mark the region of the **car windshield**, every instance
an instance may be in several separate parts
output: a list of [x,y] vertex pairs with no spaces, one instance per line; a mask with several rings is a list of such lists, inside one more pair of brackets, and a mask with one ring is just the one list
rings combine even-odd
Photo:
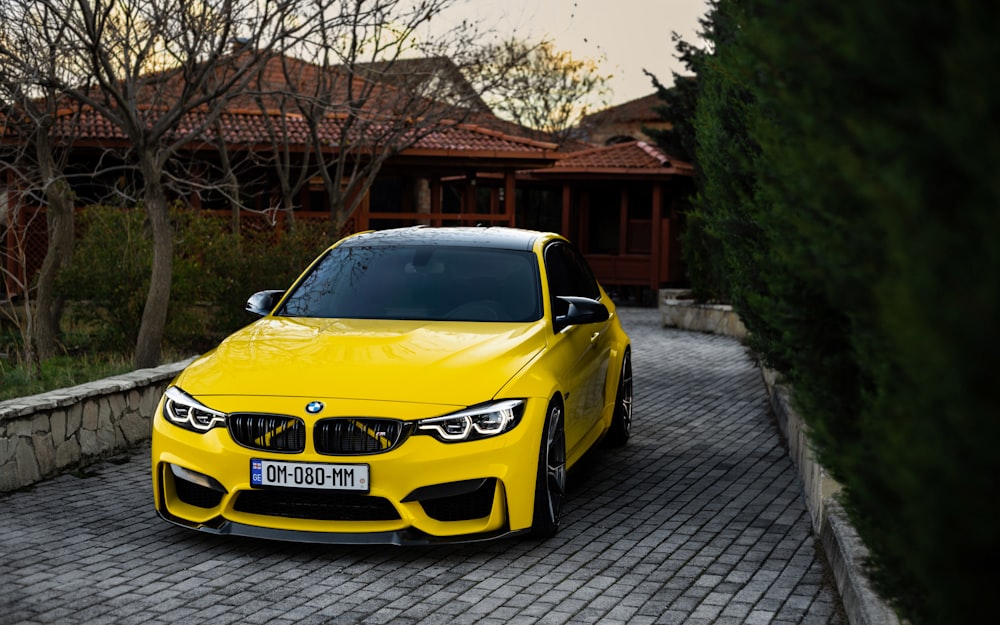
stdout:
[[532,252],[489,248],[457,247],[423,245],[342,246],[330,250],[288,296],[278,315],[299,317],[504,322],[526,322],[540,319],[542,312],[539,279],[536,257]]

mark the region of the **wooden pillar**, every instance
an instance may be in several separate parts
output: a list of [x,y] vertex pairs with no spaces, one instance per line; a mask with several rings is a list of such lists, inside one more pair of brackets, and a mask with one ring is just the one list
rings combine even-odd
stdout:
[[[661,254],[669,254],[670,249],[668,239],[661,247],[661,241],[663,230],[661,225],[662,219],[661,208],[662,204],[663,184],[657,180],[652,186],[652,208],[651,215],[652,219],[651,244],[650,254],[651,254],[649,286],[656,293],[662,280],[660,272],[662,266],[661,259]],[[669,263],[669,257],[666,262]]]
[[516,179],[514,170],[505,170],[504,187],[504,207],[507,220],[507,225],[511,227],[516,227]]
[[369,221],[370,211],[370,195],[371,191],[370,189],[365,192],[360,204],[356,210],[356,217],[355,228],[357,232],[366,231],[370,229]]
[[[433,214],[442,214],[442,193],[443,191],[440,176],[434,176],[431,180],[430,212]],[[439,218],[435,218],[431,220],[432,225],[440,227],[443,224],[442,219]]]

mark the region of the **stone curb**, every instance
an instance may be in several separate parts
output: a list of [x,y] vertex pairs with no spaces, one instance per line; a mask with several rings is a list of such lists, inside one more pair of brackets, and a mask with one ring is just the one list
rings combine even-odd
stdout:
[[827,477],[825,470],[815,460],[807,435],[791,435],[791,433],[804,433],[806,426],[790,404],[788,388],[780,384],[774,372],[762,368],[762,377],[769,394],[771,406],[782,433],[789,445],[789,453],[802,479],[804,496],[836,583],[850,625],[900,625],[900,620],[884,600],[875,593],[863,568],[869,552],[851,523],[836,494],[840,487]]
[[[826,471],[816,460],[808,439],[807,427],[791,405],[790,389],[780,383],[777,372],[761,367],[763,380],[768,392],[770,403],[783,437],[788,445],[788,452],[800,475],[806,504],[836,581],[850,625],[901,625],[898,617],[873,590],[864,570],[864,563],[869,553],[836,496],[841,487],[827,475]],[[730,306],[697,304],[686,298],[690,291],[665,289],[660,291],[659,306],[664,326],[730,336],[742,340],[747,336],[746,328]]]
[[841,504],[835,498],[831,498],[825,503],[826,515],[820,538],[831,569],[833,571],[844,608],[852,625],[899,625],[900,621],[888,605],[874,591],[864,571],[864,565],[869,553],[866,547],[851,524]]

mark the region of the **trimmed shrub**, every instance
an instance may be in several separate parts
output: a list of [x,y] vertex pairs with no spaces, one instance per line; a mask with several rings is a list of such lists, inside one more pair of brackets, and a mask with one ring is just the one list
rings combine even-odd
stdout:
[[[871,571],[878,589],[913,625],[994,622],[988,600],[993,584],[987,565],[1000,557],[1000,534],[994,527],[1000,508],[1000,456],[994,448],[1000,429],[995,413],[1000,385],[1000,338],[994,324],[1000,316],[1000,189],[994,169],[998,160],[1000,89],[988,70],[1000,60],[1000,43],[993,32],[1000,21],[1000,6],[990,3],[883,2],[860,5],[821,0],[805,6],[774,0],[747,4],[721,0],[718,18],[735,20],[732,37],[716,39],[715,60],[705,65],[697,122],[699,158],[706,178],[701,209],[708,227],[722,243],[736,304],[763,359],[787,374],[821,460],[844,485],[847,509],[871,553]],[[734,84],[743,87],[740,97],[725,90]]]

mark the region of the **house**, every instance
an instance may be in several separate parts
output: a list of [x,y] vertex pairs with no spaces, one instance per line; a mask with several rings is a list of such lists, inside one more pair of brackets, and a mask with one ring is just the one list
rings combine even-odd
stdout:
[[666,130],[672,126],[655,111],[665,102],[654,93],[585,116],[580,122],[580,134],[581,138],[595,145],[607,145],[638,140],[654,143],[644,129]]
[[[684,280],[677,243],[679,221],[673,198],[690,182],[691,167],[660,152],[647,142],[631,140],[606,147],[577,142],[557,146],[540,133],[514,125],[480,109],[469,111],[464,121],[441,120],[409,146],[386,159],[375,180],[345,224],[342,233],[411,225],[499,225],[554,230],[575,241],[607,288],[656,288]],[[299,111],[248,97],[235,99],[208,132],[185,145],[171,165],[181,178],[197,179],[218,170],[221,146],[241,163],[233,171],[238,179],[240,228],[281,228],[291,209],[294,219],[329,219],[323,185],[315,176],[302,186],[287,208],[278,198],[274,161],[276,128],[282,151],[307,163],[309,128]],[[56,125],[55,135],[72,136],[70,169],[79,174],[70,180],[81,206],[102,200],[124,178],[120,170],[107,165],[129,148],[127,138],[93,110],[82,110],[72,129]],[[47,242],[43,206],[21,207],[24,198],[13,174],[0,179],[0,197],[5,205],[0,251],[6,270],[3,288],[8,296],[19,295],[18,283],[8,278],[26,268],[29,274],[39,268]],[[175,196],[196,210],[228,211],[231,202],[213,186],[193,183],[175,188]],[[315,66],[283,56],[261,76],[268,80],[320,80]],[[336,150],[343,128],[335,116],[327,116],[317,127],[329,150]],[[588,117],[592,137],[622,133],[610,113]],[[436,82],[456,75],[445,63],[420,64]],[[394,85],[383,85],[374,105],[388,106]],[[0,143],[18,141],[8,128],[0,137]],[[374,67],[367,70],[369,81],[379,75]],[[102,174],[93,168],[98,159],[102,161]],[[186,123],[196,123],[197,110]]]

